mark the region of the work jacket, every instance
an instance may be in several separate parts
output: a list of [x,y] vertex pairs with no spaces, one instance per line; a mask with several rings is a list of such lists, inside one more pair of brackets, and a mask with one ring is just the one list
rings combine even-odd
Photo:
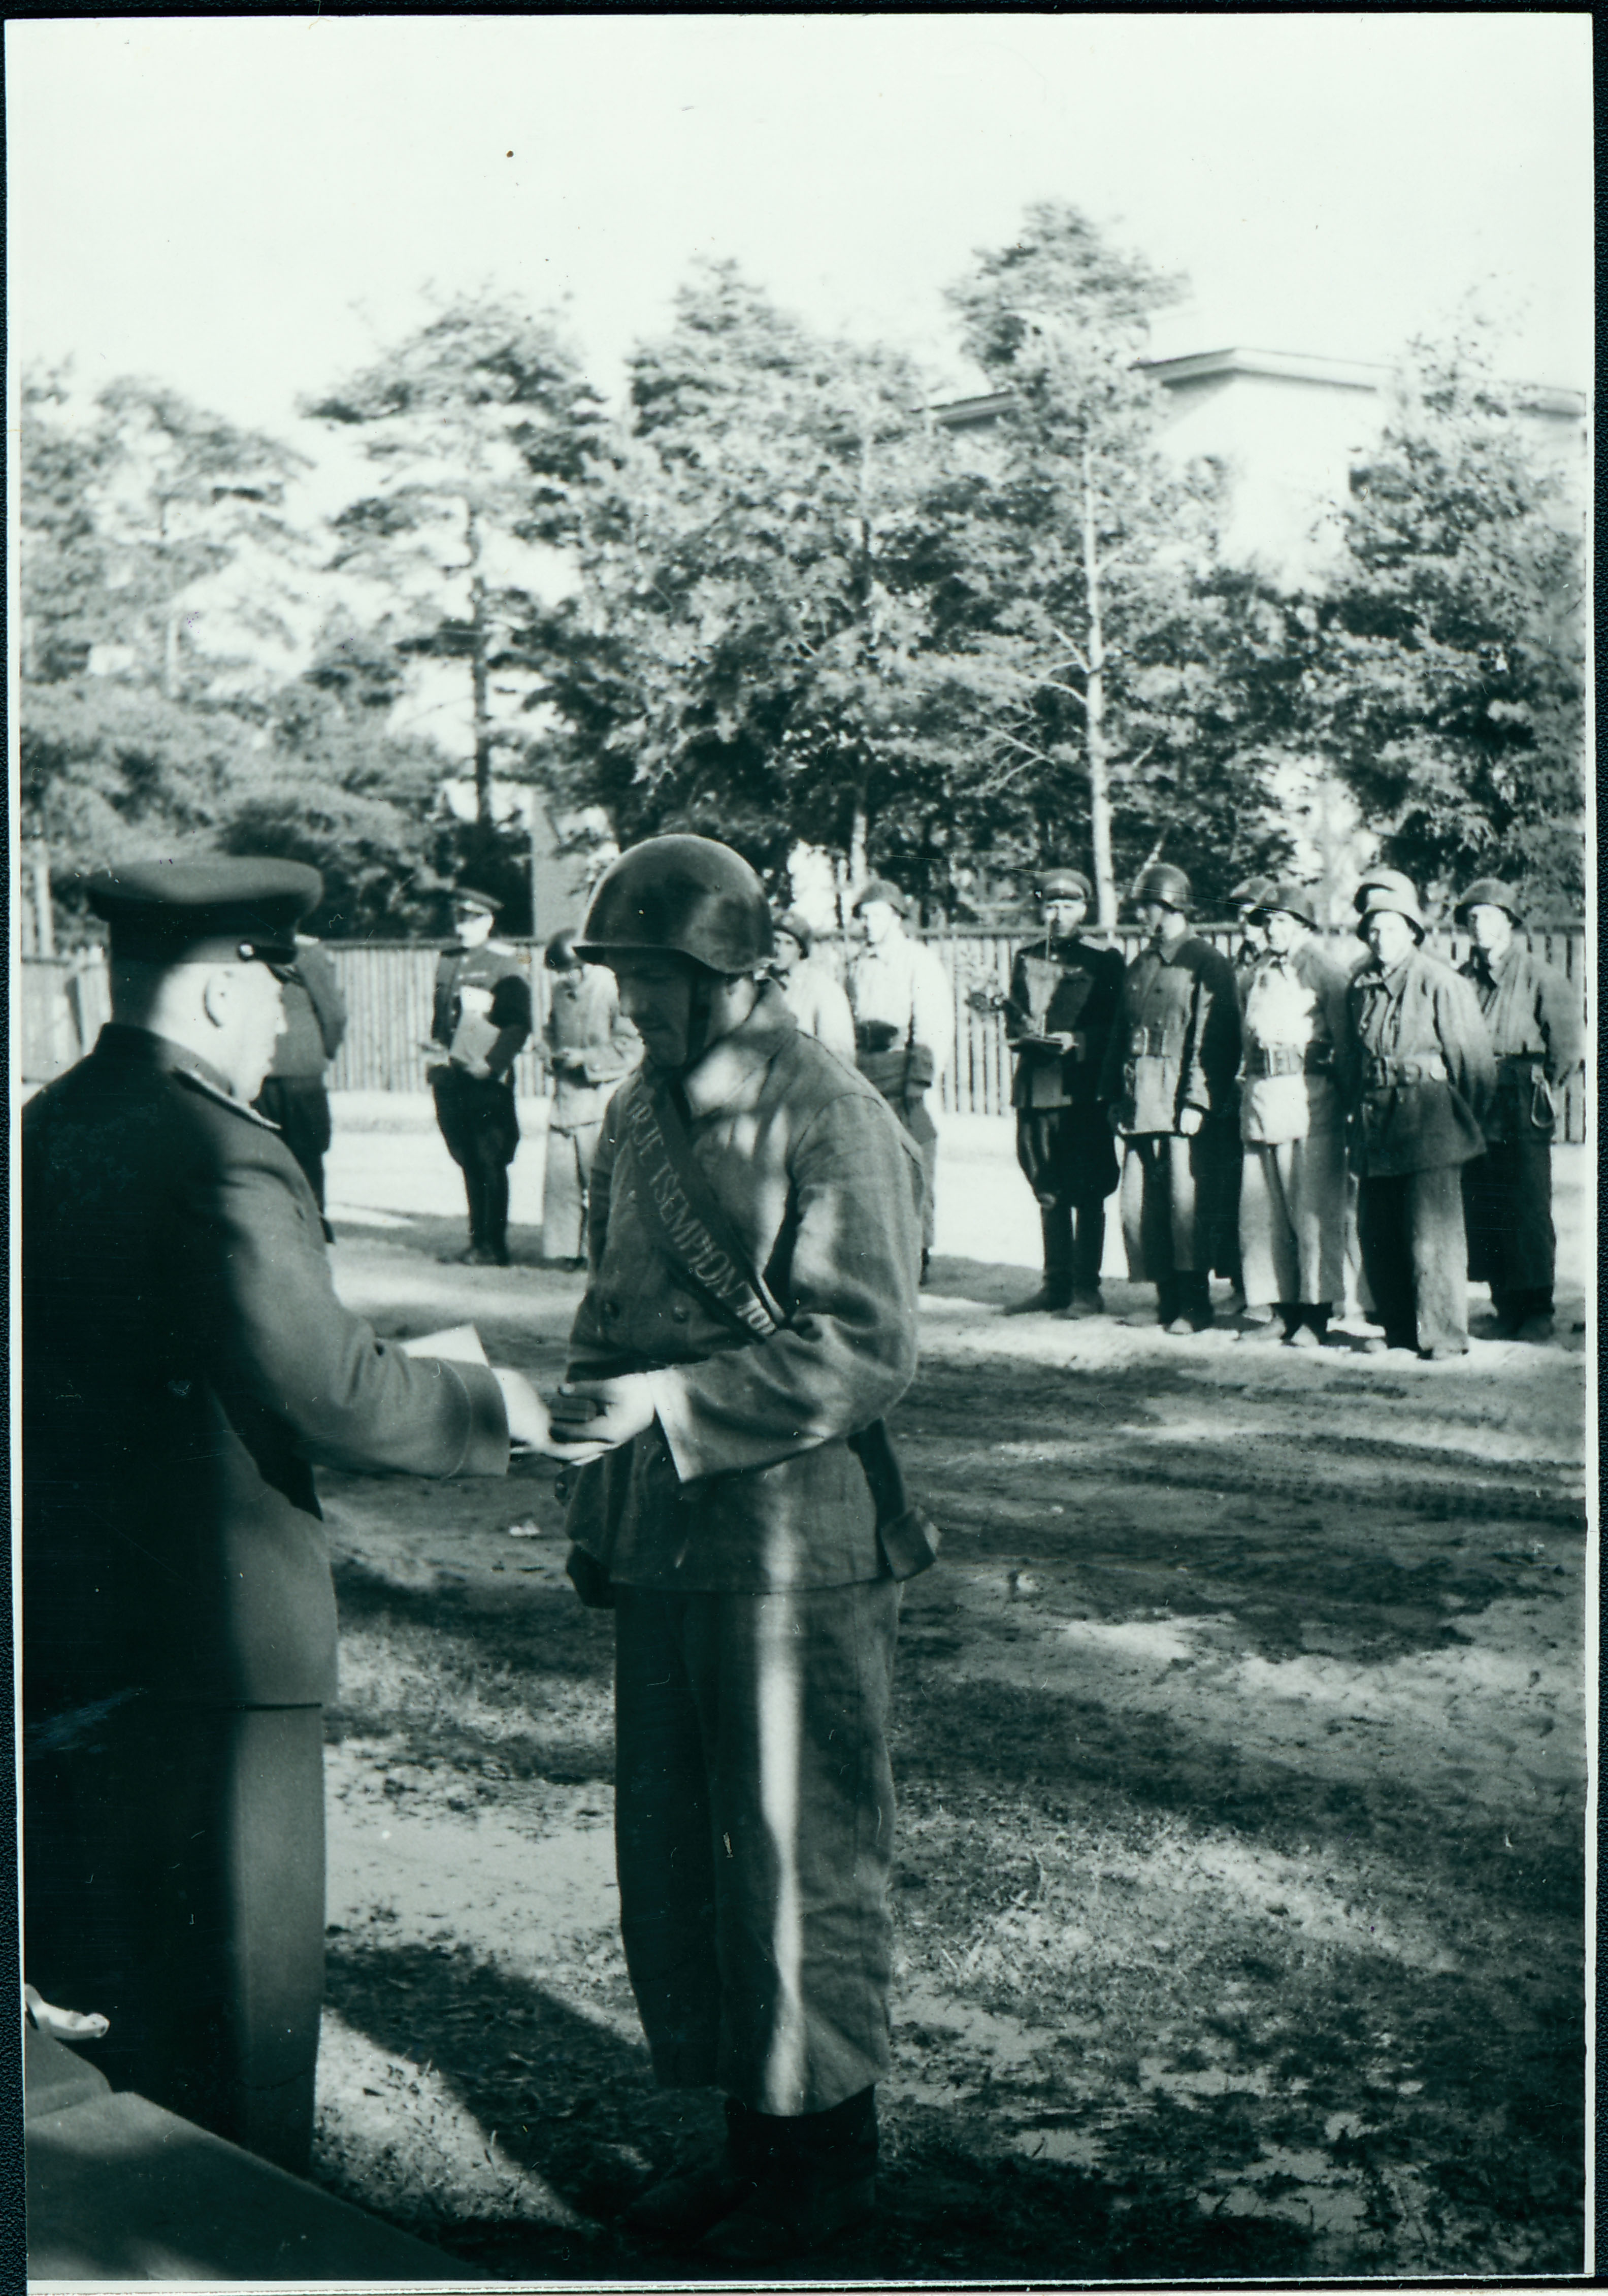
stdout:
[[[1017,1057],[1012,1099],[1013,1107],[1029,1111],[1096,1103],[1125,970],[1120,951],[1095,948],[1079,937],[1023,947],[1014,958],[1005,1010],[1006,1037]],[[1071,1033],[1075,1042],[1067,1053],[1037,1040],[1058,1033]]]
[[1580,994],[1564,975],[1514,939],[1494,967],[1484,952],[1477,950],[1460,970],[1478,996],[1497,1065],[1497,1090],[1481,1122],[1488,1142],[1550,1137],[1555,1123],[1562,1085],[1581,1062],[1585,1040]]
[[90,1055],[31,1100],[22,1117],[23,1546],[26,1696],[30,1711],[108,1710],[132,1698],[246,1706],[318,1703],[334,1695],[336,1611],[312,1465],[450,1475],[504,1472],[508,1447],[500,1389],[483,1366],[411,1358],[342,1307],[333,1291],[320,1218],[309,1185],[276,1130],[229,1095],[222,1078],[188,1051],[142,1029],[110,1024]]
[[545,1034],[554,1080],[550,1127],[556,1131],[571,1131],[600,1121],[607,1101],[619,1081],[642,1059],[642,1042],[632,1022],[620,1012],[615,975],[604,967],[586,965],[551,975],[550,1003]]
[[1453,970],[1418,947],[1388,972],[1373,964],[1355,975],[1347,990],[1345,1036],[1341,1049],[1342,1093],[1353,1115],[1352,1156],[1360,1177],[1385,1177],[1463,1164],[1484,1152],[1482,1122],[1493,1093],[1496,1070],[1489,1035],[1472,987]]
[[1244,984],[1240,1089],[1241,1136],[1247,1144],[1275,1145],[1337,1130],[1344,1120],[1336,1064],[1345,1029],[1345,996],[1350,972],[1317,934],[1309,934],[1286,956],[1261,951]]
[[1112,1103],[1123,1136],[1175,1133],[1185,1107],[1217,1115],[1230,1107],[1240,1051],[1240,1018],[1233,971],[1228,960],[1198,938],[1185,937],[1164,957],[1153,942],[1144,945],[1125,972],[1118,1014],[1107,1050],[1101,1096]]
[[856,1036],[854,1018],[846,994],[829,967],[812,956],[800,961],[786,976],[778,978],[778,985],[803,1034],[811,1036],[841,1058],[853,1063],[856,1058]]
[[800,1030],[777,987],[767,984],[751,1016],[680,1076],[692,1154],[749,1260],[783,1310],[783,1327],[759,1341],[734,1330],[672,1254],[650,1202],[629,1121],[646,1075],[633,1076],[609,1103],[591,1178],[588,1283],[571,1333],[570,1376],[648,1372],[657,1415],[652,1428],[586,1468],[566,1471],[569,1535],[619,1583],[677,1590],[753,1592],[856,1583],[884,1575],[866,1474],[846,1440],[893,1407],[915,1372],[923,1172],[917,1151],[872,1086]]

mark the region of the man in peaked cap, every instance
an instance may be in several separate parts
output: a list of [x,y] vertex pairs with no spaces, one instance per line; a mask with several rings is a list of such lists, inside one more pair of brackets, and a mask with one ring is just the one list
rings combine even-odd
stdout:
[[453,897],[455,944],[439,957],[434,988],[431,1038],[446,1054],[427,1069],[443,1140],[464,1177],[471,1241],[460,1258],[469,1265],[508,1265],[509,1170],[520,1137],[512,1076],[514,1062],[533,1024],[530,987],[524,965],[513,947],[491,938],[499,904],[488,894],[461,887]]
[[1125,973],[1118,1019],[1110,1037],[1102,1089],[1112,1128],[1128,1143],[1122,1180],[1122,1215],[1129,1268],[1156,1283],[1158,1319],[1170,1333],[1184,1335],[1210,1327],[1210,1274],[1213,1232],[1226,1193],[1225,1165],[1239,1158],[1238,1133],[1232,1121],[1234,1081],[1239,1060],[1241,1022],[1230,962],[1187,928],[1192,891],[1186,873],[1170,864],[1155,864],[1141,872],[1133,898],[1149,937]]
[[948,1066],[955,1029],[954,1000],[948,975],[935,953],[903,931],[908,905],[904,893],[887,878],[876,877],[862,888],[852,906],[864,935],[864,946],[849,967],[847,988],[855,1024],[857,1056],[861,1071],[882,1094],[920,1149],[927,1180],[923,1248],[923,1281],[934,1243],[938,1134],[925,1095]]
[[595,1167],[588,1284],[571,1333],[570,1381],[554,1405],[554,1425],[572,1415],[583,1464],[565,1478],[577,1588],[615,1609],[618,1849],[622,1938],[659,2082],[724,2091],[728,2139],[718,2155],[663,2178],[626,2212],[627,2229],[730,2267],[790,2262],[864,2217],[874,2202],[876,2081],[887,2071],[893,1806],[887,1732],[900,1579],[931,1561],[881,1423],[915,1374],[923,1173],[915,1144],[868,1080],[802,1032],[768,971],[773,930],[762,885],[741,856],[711,840],[672,834],[628,849],[597,884],[579,948],[611,967],[645,1046],[644,1064],[611,1100]]
[[1466,1259],[1460,1168],[1485,1149],[1481,1126],[1496,1079],[1489,1035],[1472,986],[1421,947],[1427,927],[1413,883],[1396,873],[1382,873],[1359,890],[1357,901],[1373,961],[1349,983],[1341,1062],[1342,1087],[1352,1118],[1352,1155],[1358,1175],[1358,1223],[1364,1271],[1384,1336],[1366,1342],[1369,1353],[1405,1348],[1432,1360],[1450,1360],[1467,1353]]
[[1487,1151],[1462,1166],[1471,1278],[1489,1283],[1498,1336],[1544,1341],[1552,1331],[1556,1240],[1551,1214],[1551,1151],[1563,1087],[1583,1058],[1581,996],[1564,976],[1519,941],[1524,920],[1514,888],[1500,881],[1481,878],[1464,891],[1454,914],[1471,931],[1474,950],[1461,970],[1479,997],[1497,1065],[1497,1090],[1482,1120]]
[[1015,955],[1005,1010],[1006,1036],[1017,1059],[1013,1087],[1018,1160],[1040,1207],[1044,1256],[1043,1280],[1038,1292],[1005,1309],[1007,1314],[1048,1311],[1087,1316],[1103,1312],[1100,1282],[1107,1199],[1117,1186],[1120,1172],[1099,1087],[1125,969],[1120,951],[1093,948],[1080,935],[1093,898],[1088,880],[1074,868],[1044,871],[1034,888],[1043,926],[1043,941],[1026,944]]
[[312,1188],[275,1128],[250,1110],[283,1024],[280,974],[296,960],[295,925],[320,896],[317,873],[291,863],[223,858],[128,867],[91,882],[90,904],[110,926],[112,1018],[88,1056],[32,1099],[22,1116],[24,1713],[27,1972],[45,1997],[111,2019],[97,2053],[113,2080],[297,2172],[308,2163],[322,1979],[324,1904],[323,1707],[335,1693],[336,1623],[328,1557],[309,1462],[444,1476],[504,1472],[511,1431],[544,1439],[546,1414],[519,1374],[412,1357],[382,1343],[335,1299]]

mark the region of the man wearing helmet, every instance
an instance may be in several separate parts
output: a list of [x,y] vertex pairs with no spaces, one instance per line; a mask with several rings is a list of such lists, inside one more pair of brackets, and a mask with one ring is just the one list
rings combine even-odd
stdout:
[[740,856],[704,838],[668,835],[626,851],[597,885],[578,952],[612,969],[646,1059],[610,1103],[593,1171],[588,1277],[554,1423],[571,1424],[580,1472],[564,1478],[577,1587],[615,1607],[617,1636],[617,1847],[625,1954],[658,2078],[667,2087],[715,2086],[725,2092],[728,2139],[718,2157],[664,2178],[627,2212],[627,2228],[731,2268],[792,2259],[863,2218],[874,2204],[875,2082],[887,2069],[892,1790],[885,1741],[900,1578],[932,1559],[923,1518],[907,1505],[882,1421],[914,1375],[923,1174],[916,1149],[873,1086],[799,1029],[767,969],[773,931],[761,885]]
[[1134,892],[1137,913],[1150,937],[1126,972],[1117,1023],[1111,1034],[1102,1086],[1112,1128],[1128,1143],[1122,1180],[1122,1214],[1129,1272],[1156,1283],[1159,1321],[1174,1335],[1206,1330],[1212,1324],[1210,1278],[1213,1225],[1228,1158],[1238,1160],[1239,1144],[1231,1126],[1234,1083],[1240,1051],[1240,1021],[1233,971],[1229,961],[1187,931],[1192,889],[1183,870],[1160,863],[1143,870]]
[[1427,928],[1415,887],[1400,873],[1381,871],[1364,882],[1354,898],[1373,961],[1352,977],[1347,995],[1341,1084],[1352,1113],[1352,1154],[1359,1176],[1358,1221],[1364,1271],[1384,1334],[1366,1342],[1369,1353],[1405,1348],[1432,1360],[1450,1360],[1467,1353],[1466,1250],[1461,1168],[1484,1151],[1481,1124],[1496,1080],[1489,1038],[1471,984],[1421,947]]
[[852,1064],[857,1054],[854,1020],[845,993],[827,964],[816,959],[813,952],[814,930],[798,908],[790,908],[776,918],[774,928],[775,952],[770,970],[803,1031]]
[[1240,1124],[1244,1153],[1238,1227],[1247,1313],[1243,1340],[1269,1339],[1308,1349],[1322,1344],[1332,1311],[1345,1289],[1347,1197],[1344,1122],[1335,1070],[1336,1049],[1343,1036],[1347,969],[1317,938],[1312,898],[1299,884],[1268,884],[1255,920],[1266,943],[1243,988]]
[[573,932],[566,930],[552,936],[543,960],[549,975],[549,1009],[544,1032],[554,1083],[548,1127],[544,1187],[543,1256],[547,1259],[584,1266],[587,1210],[591,1170],[606,1103],[616,1084],[641,1058],[641,1044],[634,1027],[619,1010],[615,980],[604,967],[584,965],[575,950]]
[[1551,1214],[1551,1149],[1562,1086],[1582,1060],[1581,997],[1564,976],[1520,943],[1514,931],[1524,921],[1513,887],[1485,878],[1471,885],[1456,906],[1456,921],[1468,925],[1475,946],[1462,971],[1479,998],[1497,1064],[1497,1089],[1482,1119],[1487,1151],[1461,1168],[1471,1278],[1489,1283],[1498,1336],[1543,1341],[1552,1332],[1556,1238]]
[[919,1148],[926,1175],[922,1268],[923,1281],[934,1241],[938,1133],[924,1095],[946,1068],[954,1031],[954,1002],[948,976],[935,954],[904,932],[907,898],[890,880],[874,877],[858,894],[852,907],[865,937],[865,945],[849,969],[848,992],[855,1022],[857,1065],[889,1103]]
[[1119,1168],[1099,1086],[1125,970],[1120,951],[1093,948],[1079,934],[1093,897],[1088,881],[1074,868],[1045,871],[1035,889],[1044,930],[1043,942],[1025,945],[1015,956],[1005,1009],[1007,1037],[1017,1058],[1013,1089],[1018,1160],[1040,1206],[1044,1255],[1044,1278],[1038,1292],[1006,1309],[1007,1314],[1062,1311],[1081,1317],[1103,1311],[1100,1286],[1106,1200],[1119,1184]]

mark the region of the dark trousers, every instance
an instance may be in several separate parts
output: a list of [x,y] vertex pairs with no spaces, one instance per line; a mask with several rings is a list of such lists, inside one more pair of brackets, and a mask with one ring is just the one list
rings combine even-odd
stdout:
[[1555,1262],[1555,1234],[1552,1215],[1551,1143],[1546,1135],[1491,1143],[1484,1154],[1462,1167],[1463,1200],[1467,1231],[1469,1277],[1489,1283],[1492,1302],[1499,1314],[1523,1316],[1549,1312],[1553,1305]]
[[272,1076],[265,1079],[254,1105],[258,1112],[278,1126],[288,1147],[308,1180],[321,1214],[326,1207],[324,1157],[331,1144],[332,1130],[328,1095],[322,1078]]
[[519,1144],[518,1120],[512,1085],[501,1081],[472,1078],[456,1069],[439,1070],[431,1081],[438,1119],[445,1144],[464,1175],[472,1247],[505,1253],[509,1201],[508,1168]]
[[1374,1311],[1391,1343],[1425,1349],[1437,1346],[1467,1349],[1466,1269],[1467,1255],[1460,1167],[1448,1166],[1399,1176],[1363,1178],[1358,1191],[1358,1226],[1364,1270],[1374,1305]]
[[111,2030],[85,2052],[111,2080],[299,2175],[309,2161],[323,1974],[325,1867],[321,1707],[133,1710],[105,1725],[89,1743],[25,1746],[25,1970],[29,1982],[56,2005],[107,2015]]
[[753,2111],[781,2117],[823,2112],[866,2090],[887,2070],[891,1932],[887,1898],[895,1812],[886,1737],[898,1614],[898,1587],[890,1580],[772,1595],[665,1594],[627,1587],[617,1588],[617,1849],[624,1950],[658,2079],[666,2087],[718,2085]]
[[1179,1275],[1210,1273],[1211,1237],[1207,1228],[1213,1207],[1210,1190],[1216,1175],[1204,1130],[1192,1138],[1172,1134],[1147,1134],[1130,1136],[1122,1177],[1121,1212],[1130,1275],[1167,1289]]
[[1098,1289],[1104,1240],[1105,1200],[1118,1185],[1120,1172],[1112,1136],[1101,1107],[1094,1104],[1017,1111],[1017,1160],[1039,1201],[1044,1244],[1045,1290],[1069,1300],[1072,1292]]

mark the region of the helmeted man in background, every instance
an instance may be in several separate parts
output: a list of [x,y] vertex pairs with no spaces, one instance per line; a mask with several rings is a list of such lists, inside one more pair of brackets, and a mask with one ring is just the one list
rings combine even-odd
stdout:
[[[298,933],[294,970],[282,986],[285,1027],[254,1107],[277,1127],[311,1186],[322,1218],[325,1209],[324,1157],[332,1141],[332,1120],[324,1072],[344,1040],[348,1009],[331,957],[314,938]],[[324,1220],[325,1240],[332,1240],[332,1232]]]
[[1345,1296],[1347,1202],[1345,1121],[1335,1062],[1345,1031],[1345,995],[1350,971],[1317,934],[1312,897],[1297,883],[1271,885],[1257,914],[1266,945],[1244,982],[1239,1110],[1243,1157],[1238,1230],[1246,1305],[1243,1340],[1268,1338],[1309,1349],[1322,1344],[1333,1308]]
[[1461,1168],[1471,1278],[1489,1283],[1498,1336],[1542,1341],[1552,1332],[1556,1240],[1551,1214],[1551,1150],[1564,1085],[1584,1056],[1580,995],[1565,977],[1516,939],[1524,919],[1513,887],[1484,878],[1469,886],[1455,913],[1473,933],[1474,950],[1461,970],[1478,996],[1497,1063],[1497,1089],[1481,1120],[1487,1149]]
[[1348,988],[1341,1084],[1352,1117],[1351,1152],[1359,1177],[1358,1223],[1365,1275],[1383,1333],[1365,1342],[1369,1353],[1405,1348],[1436,1361],[1467,1353],[1466,1248],[1461,1168],[1485,1151],[1481,1120],[1489,1104],[1496,1072],[1488,1031],[1472,986],[1421,947],[1427,927],[1415,886],[1401,873],[1380,871],[1366,880],[1355,897],[1373,962],[1354,975]]
[[1013,1087],[1018,1161],[1039,1203],[1044,1248],[1044,1278],[1038,1292],[1005,1312],[1068,1311],[1079,1317],[1100,1313],[1106,1200],[1119,1185],[1120,1168],[1100,1090],[1107,1049],[1121,990],[1125,963],[1119,949],[1096,949],[1080,937],[1093,898],[1087,878],[1073,868],[1046,870],[1034,889],[1043,927],[1043,941],[1024,944],[1014,958],[1005,1010],[1007,1039],[1017,1059]]
[[1156,1283],[1159,1321],[1175,1335],[1206,1330],[1212,1324],[1210,1277],[1213,1236],[1227,1189],[1226,1170],[1240,1156],[1232,1096],[1240,1049],[1240,1021],[1233,970],[1228,960],[1188,931],[1192,891],[1186,873],[1169,863],[1144,869],[1134,891],[1138,917],[1150,936],[1125,973],[1117,1021],[1111,1034],[1101,1089],[1112,1128],[1128,1142],[1120,1201],[1130,1274]]
[[1274,891],[1276,881],[1264,874],[1256,874],[1240,882],[1230,891],[1229,901],[1241,936],[1232,961],[1242,999],[1257,963],[1268,945],[1262,918],[1268,897]]
[[543,959],[549,976],[549,1008],[544,1033],[553,1079],[544,1184],[543,1253],[545,1259],[584,1265],[591,1170],[607,1101],[619,1082],[640,1061],[642,1049],[637,1032],[619,1009],[615,978],[605,967],[584,964],[575,950],[574,933],[566,929],[551,937]]
[[594,1170],[587,1288],[572,1330],[570,1375],[553,1408],[590,1461],[566,1480],[577,1587],[616,1609],[617,1841],[623,1945],[660,2083],[723,2090],[729,2136],[722,2152],[655,2185],[626,2215],[627,2228],[730,2268],[792,2260],[870,2211],[876,2156],[875,2082],[887,2071],[893,1801],[886,1736],[900,1578],[931,1560],[881,1423],[914,1374],[923,1174],[915,1144],[867,1081],[803,1032],[767,972],[773,928],[761,885],[739,855],[701,837],[671,834],[628,849],[598,882],[578,947],[586,960],[610,964],[645,1047],[644,1065],[611,1100]]
[[856,1062],[855,1023],[848,999],[833,972],[814,952],[814,929],[800,911],[792,907],[775,918],[774,928],[775,951],[770,970],[803,1031],[852,1064]]
[[337,1611],[311,1464],[446,1477],[504,1472],[511,1433],[544,1441],[547,1414],[518,1374],[407,1356],[342,1307],[334,1294],[318,1210],[307,1179],[276,1128],[251,1111],[282,1024],[281,977],[299,957],[294,926],[320,897],[318,873],[294,863],[214,858],[126,867],[90,882],[90,906],[110,924],[111,1018],[88,1056],[31,1100],[22,1117],[23,1524],[27,1975],[47,1999],[110,2019],[96,2054],[116,2087],[125,2087],[294,2171],[306,2172],[312,2132],[324,1944],[323,1709],[334,1698]]
[[509,1166],[518,1148],[519,1128],[512,1077],[514,1062],[531,1030],[531,989],[524,965],[513,948],[490,937],[498,905],[489,895],[462,888],[453,896],[455,945],[439,957],[434,987],[432,1039],[447,1055],[428,1069],[439,1128],[449,1152],[464,1175],[471,1242],[460,1259],[470,1265],[508,1265]]
[[852,906],[866,943],[850,964],[847,987],[854,1020],[858,1068],[889,1103],[919,1148],[926,1177],[922,1265],[923,1281],[934,1242],[938,1134],[925,1095],[948,1066],[955,1027],[954,1000],[948,976],[938,956],[903,931],[908,905],[903,892],[888,879],[875,877],[862,890]]

